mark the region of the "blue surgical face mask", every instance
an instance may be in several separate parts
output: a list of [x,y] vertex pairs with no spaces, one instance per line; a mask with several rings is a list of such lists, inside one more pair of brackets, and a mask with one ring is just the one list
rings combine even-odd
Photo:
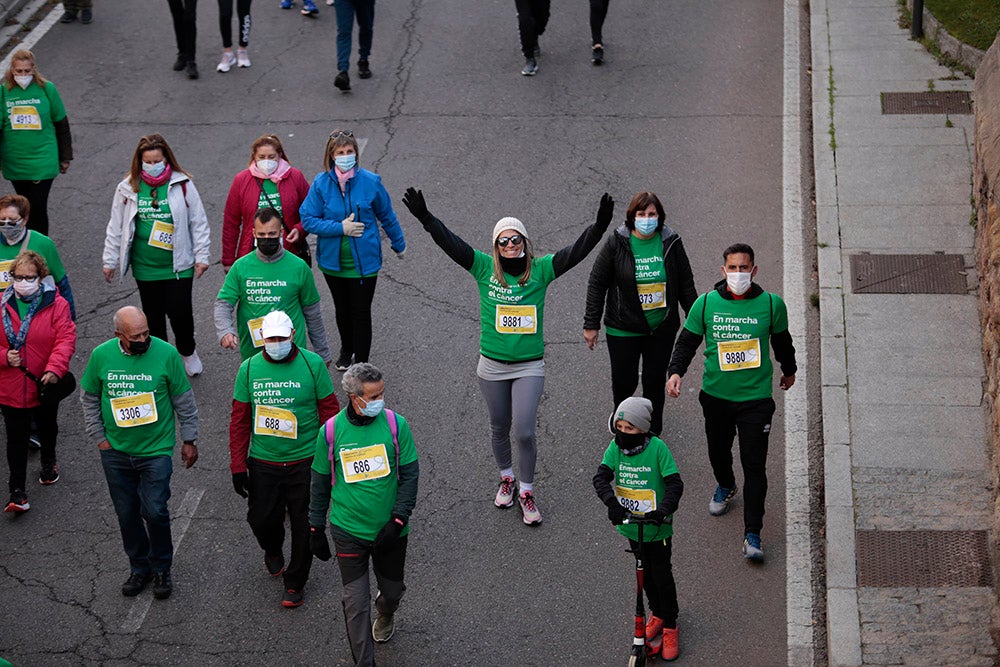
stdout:
[[654,232],[658,225],[658,218],[654,217],[650,218],[645,218],[635,217],[635,230],[642,235],[647,236]]
[[275,342],[265,342],[265,350],[270,358],[279,361],[287,357],[291,351],[292,345],[292,339]]
[[[384,409],[385,403],[383,399],[374,399],[366,403],[365,407],[361,410],[361,414],[368,417],[376,417]],[[364,401],[363,397],[361,400]]]
[[357,161],[355,153],[346,155],[335,156],[334,160],[335,164],[340,170],[342,172],[346,172],[355,167]]
[[164,171],[166,167],[165,159],[152,164],[142,163],[142,169],[145,173],[154,178],[159,177]]

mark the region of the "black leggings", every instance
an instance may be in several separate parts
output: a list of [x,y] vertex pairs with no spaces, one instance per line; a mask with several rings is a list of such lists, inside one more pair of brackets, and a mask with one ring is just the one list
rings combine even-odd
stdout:
[[[663,619],[665,628],[675,628],[679,609],[675,582],[672,572],[671,556],[672,552],[672,537],[662,540],[643,542],[641,550],[644,570],[643,588],[648,600],[651,614]],[[632,549],[636,549],[639,543],[630,539],[629,542]]]
[[666,373],[673,345],[674,333],[672,330],[668,335],[662,337],[649,335],[634,337],[618,336],[610,333],[606,338],[611,364],[612,388],[614,405],[612,411],[624,400],[633,394],[639,382],[640,358],[642,365],[642,396],[652,401],[652,413],[650,425],[650,432],[658,435],[662,433],[663,412],[665,397]]
[[193,278],[186,278],[150,281],[136,280],[143,310],[147,318],[150,334],[166,341],[167,337],[166,319],[169,317],[178,352],[183,356],[191,356],[195,350],[194,327],[192,304],[192,292]]
[[522,53],[527,58],[533,57],[538,44],[538,37],[544,33],[550,14],[550,0],[515,0]]
[[7,458],[9,469],[9,492],[17,489],[25,490],[26,484],[29,438],[34,420],[41,445],[41,460],[42,468],[56,464],[55,450],[58,433],[57,415],[59,407],[57,403],[45,404],[32,408],[17,408],[4,405],[0,405],[5,424],[7,443]]
[[[234,0],[218,0],[220,29],[224,49],[232,48],[232,21]],[[245,48],[248,44],[251,27],[250,7],[252,0],[236,0],[236,9],[238,17],[239,33],[239,46]]]
[[48,236],[49,224],[47,209],[47,203],[51,187],[54,179],[45,179],[40,181],[22,180],[15,180],[11,181],[16,193],[25,197],[29,200],[30,210],[27,227]]
[[168,0],[169,7],[171,12],[179,56],[183,57],[188,61],[195,61],[196,31],[196,14],[197,0]]
[[590,0],[590,25],[593,44],[602,44],[602,29],[607,13],[610,0]]
[[368,362],[372,340],[372,324],[371,309],[378,276],[362,278],[344,278],[323,274],[334,302],[336,322],[341,341],[340,357],[349,357],[353,354],[355,363]]

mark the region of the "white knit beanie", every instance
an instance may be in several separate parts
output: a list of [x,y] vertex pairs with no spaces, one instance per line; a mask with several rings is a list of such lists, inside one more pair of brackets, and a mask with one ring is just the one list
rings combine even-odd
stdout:
[[517,231],[523,238],[528,238],[528,236],[524,225],[519,219],[512,217],[504,217],[499,220],[494,227],[492,240],[495,245],[498,238],[503,231],[510,229]]

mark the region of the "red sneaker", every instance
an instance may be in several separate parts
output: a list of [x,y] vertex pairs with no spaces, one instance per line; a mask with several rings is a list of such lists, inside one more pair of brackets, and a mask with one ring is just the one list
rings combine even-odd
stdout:
[[679,656],[678,628],[664,628],[662,635],[662,643],[661,656],[664,661],[673,661]]
[[651,656],[655,656],[661,652],[663,628],[664,628],[664,620],[652,614],[645,625],[647,653]]

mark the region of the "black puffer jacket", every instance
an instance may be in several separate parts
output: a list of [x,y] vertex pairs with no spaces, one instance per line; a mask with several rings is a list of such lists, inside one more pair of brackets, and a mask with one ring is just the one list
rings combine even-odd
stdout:
[[667,297],[668,315],[655,331],[651,330],[641,307],[635,275],[635,260],[630,243],[630,231],[623,223],[612,234],[601,248],[592,268],[588,285],[584,329],[600,329],[602,312],[604,312],[604,325],[630,332],[673,337],[680,325],[678,303],[687,313],[698,296],[690,264],[679,235],[664,223],[661,232],[665,268],[667,275]]

